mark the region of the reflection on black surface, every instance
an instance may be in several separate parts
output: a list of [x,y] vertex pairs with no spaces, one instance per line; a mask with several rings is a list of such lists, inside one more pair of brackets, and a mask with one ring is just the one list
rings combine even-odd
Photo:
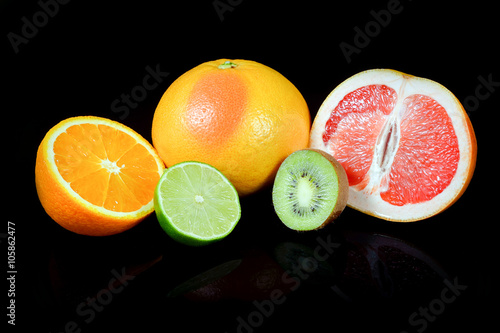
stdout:
[[383,235],[354,232],[344,232],[346,243],[346,257],[345,268],[337,287],[345,295],[349,295],[349,300],[355,302],[372,302],[389,301],[395,305],[407,304],[410,300],[423,299],[432,295],[441,288],[443,280],[448,276],[435,260],[417,248],[395,238]]
[[[326,322],[335,314],[337,324],[348,324],[358,328],[367,326],[369,322],[385,325],[390,322],[391,326],[403,330],[408,326],[408,316],[439,295],[445,279],[453,280],[436,260],[415,246],[388,235],[329,228],[315,233],[301,234],[288,234],[274,242],[264,241],[260,247],[251,246],[229,254],[224,243],[206,248],[188,248],[172,242],[162,249],[154,246],[146,246],[147,242],[137,245],[121,254],[101,254],[98,242],[88,253],[69,251],[66,241],[54,247],[47,265],[47,285],[42,286],[44,294],[39,301],[57,312],[49,322],[54,331],[71,321],[85,332],[101,327],[128,327],[133,324],[143,328],[145,317],[148,328],[165,316],[183,321],[191,329],[203,329],[206,325],[228,331],[263,331],[293,327],[307,318],[314,317],[317,323]],[[90,240],[77,238],[73,250]],[[117,244],[122,251],[127,244],[118,239]],[[193,313],[197,314],[197,321],[190,318]]]
[[[316,247],[294,242],[279,243],[270,253],[255,250],[242,259],[220,264],[208,271],[199,275],[194,280],[190,278],[182,288],[178,285],[170,295],[179,296],[180,291],[192,285],[185,295],[209,293],[207,289],[219,289],[220,298],[265,299],[274,288],[281,288],[280,282],[289,284],[288,289],[296,289],[302,284],[320,286],[334,290],[346,301],[355,303],[374,302],[385,300],[401,301],[406,297],[422,297],[427,291],[431,293],[442,284],[443,280],[449,277],[435,260],[415,247],[395,238],[383,235],[354,232],[344,232],[344,243],[334,243],[330,254],[325,248],[320,235]],[[227,266],[236,266],[224,274]],[[252,289],[260,287],[259,293]]]
[[[187,309],[192,302],[207,302],[221,308],[239,306],[241,310],[236,312],[236,319],[229,316],[229,326],[236,330],[260,329],[269,321],[269,329],[275,325],[293,326],[290,316],[339,315],[338,323],[349,323],[356,326],[369,324],[358,317],[377,322],[389,321],[396,327],[405,328],[408,324],[408,315],[441,294],[444,280],[451,278],[434,259],[416,247],[396,238],[380,234],[345,231],[333,241],[330,234],[319,234],[303,243],[292,241],[281,242],[267,250],[252,250],[238,260],[220,264],[211,270],[194,278],[198,282],[194,284],[192,278],[173,289],[169,294],[183,300]],[[224,274],[225,267],[235,264],[235,268]],[[183,294],[179,292],[188,285],[192,287]],[[274,315],[267,317],[265,309],[269,312],[272,307]],[[205,280],[209,282],[204,285],[199,283]]]

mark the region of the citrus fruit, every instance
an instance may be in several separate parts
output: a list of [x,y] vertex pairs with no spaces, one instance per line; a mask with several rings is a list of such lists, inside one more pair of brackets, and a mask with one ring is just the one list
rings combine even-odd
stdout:
[[155,111],[152,127],[152,141],[160,156],[168,167],[180,162],[193,160],[210,164],[223,173],[235,187],[241,196],[252,193],[272,182],[281,162],[292,152],[299,149],[307,148],[310,128],[310,116],[306,102],[301,94],[293,84],[278,72],[262,64],[253,61],[221,59],[204,63],[188,71],[174,81],[163,95]]
[[154,199],[154,204],[157,217],[161,226],[168,235],[178,242],[194,246],[205,245],[225,238],[234,228],[240,219],[241,211],[238,193],[234,187],[222,173],[208,164],[191,161],[177,164],[165,170],[155,190]]
[[108,119],[89,116],[81,116],[63,120],[48,131],[38,148],[35,171],[36,188],[41,204],[50,217],[63,227],[78,234],[101,236],[115,234],[131,228],[142,220],[154,210],[153,199],[154,189],[164,169],[164,165],[152,146],[140,135],[124,125]]
[[346,170],[350,188],[348,206],[377,217],[393,221],[415,221],[430,217],[441,212],[450,206],[463,194],[471,179],[475,167],[477,147],[476,140],[472,125],[462,105],[450,91],[436,82],[387,69],[375,69],[359,73],[346,80],[334,89],[320,107],[312,125],[310,146],[330,153]]
[[322,228],[337,218],[345,208],[347,201],[349,188],[346,174],[343,168],[332,156],[321,150],[305,149],[294,152],[288,156],[281,165],[277,173],[272,192],[273,205],[280,220],[289,228],[300,231],[312,230]]

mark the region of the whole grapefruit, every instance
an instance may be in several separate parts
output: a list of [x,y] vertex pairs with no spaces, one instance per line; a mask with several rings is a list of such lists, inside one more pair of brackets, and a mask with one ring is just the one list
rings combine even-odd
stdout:
[[152,136],[153,144],[167,167],[183,161],[197,161],[210,164],[222,172],[233,184],[241,196],[255,192],[272,181],[282,161],[291,153],[308,146],[311,121],[307,104],[300,92],[291,82],[278,72],[269,67],[254,61],[221,59],[201,64],[183,74],[172,83],[162,97],[155,111],[152,127]]

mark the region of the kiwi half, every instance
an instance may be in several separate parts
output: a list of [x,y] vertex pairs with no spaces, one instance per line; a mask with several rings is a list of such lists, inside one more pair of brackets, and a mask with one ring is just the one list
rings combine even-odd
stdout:
[[303,231],[318,229],[323,227],[337,218],[344,209],[348,198],[349,188],[347,176],[342,166],[329,154],[320,150],[312,149],[303,149],[290,154],[282,163],[277,173],[274,183],[272,194],[274,208],[281,221],[288,227],[294,230]]

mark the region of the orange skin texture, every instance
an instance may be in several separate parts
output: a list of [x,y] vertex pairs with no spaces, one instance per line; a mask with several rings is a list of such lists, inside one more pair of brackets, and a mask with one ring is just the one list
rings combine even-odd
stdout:
[[204,63],[186,72],[170,85],[162,97],[155,111],[152,128],[152,143],[167,166],[186,161],[197,161],[209,164],[221,171],[232,183],[240,195],[246,195],[254,192],[271,183],[282,161],[291,153],[308,146],[311,121],[307,105],[303,97],[294,85],[278,72],[266,66],[253,61],[241,60],[230,60],[236,67],[222,69],[217,67],[228,60],[221,59]]

